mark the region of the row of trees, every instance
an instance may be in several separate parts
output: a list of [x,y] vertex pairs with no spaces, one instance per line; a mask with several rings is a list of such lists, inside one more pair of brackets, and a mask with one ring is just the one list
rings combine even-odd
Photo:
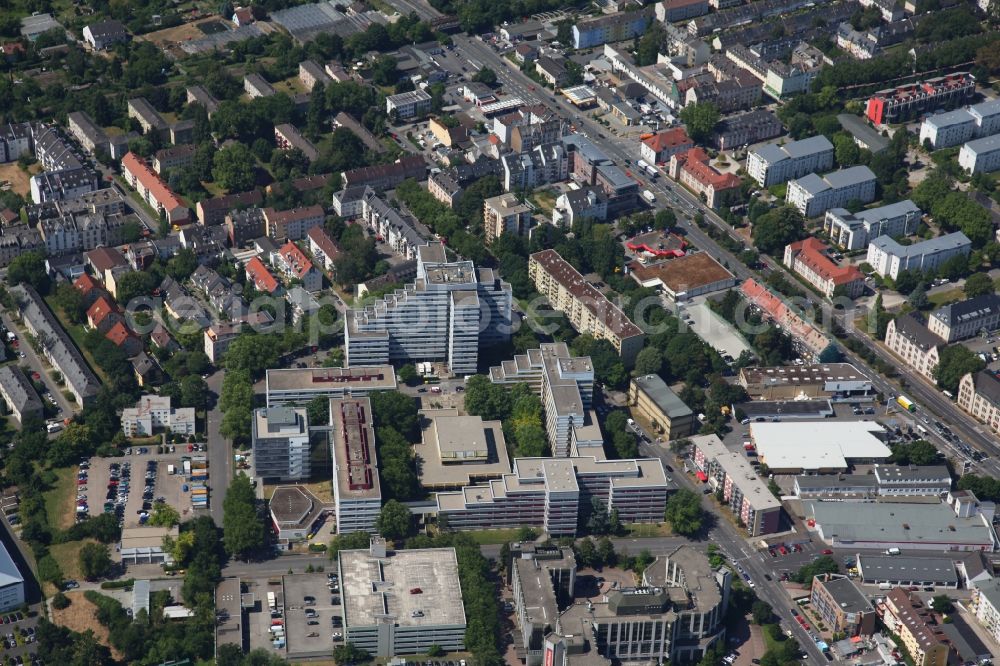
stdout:
[[398,391],[379,391],[370,396],[375,427],[377,454],[380,469],[379,473],[384,496],[401,501],[415,500],[424,496],[417,473],[416,463],[410,442],[419,441],[420,433],[416,402]]
[[230,484],[223,503],[223,544],[228,555],[244,558],[259,550],[266,544],[266,534],[263,519],[257,504],[256,495],[250,480],[245,474],[239,473]]

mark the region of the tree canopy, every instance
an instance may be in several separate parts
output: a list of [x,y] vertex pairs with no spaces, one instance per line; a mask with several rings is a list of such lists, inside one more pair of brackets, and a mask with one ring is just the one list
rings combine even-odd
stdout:
[[698,533],[702,529],[704,518],[704,512],[701,506],[701,498],[697,493],[686,489],[680,489],[669,498],[666,508],[665,518],[671,525],[672,530],[676,533],[686,536],[691,536]]

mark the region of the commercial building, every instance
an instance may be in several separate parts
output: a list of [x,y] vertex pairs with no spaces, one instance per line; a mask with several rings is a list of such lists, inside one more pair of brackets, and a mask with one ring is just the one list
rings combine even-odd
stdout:
[[505,563],[508,573],[513,596],[517,628],[515,648],[519,657],[524,659],[526,666],[543,666],[546,638],[558,629],[560,613],[568,607],[575,593],[577,562],[572,548],[541,545],[533,542],[523,543],[511,543],[511,560]]
[[634,378],[630,381],[628,398],[633,414],[649,422],[654,430],[661,434],[665,441],[686,437],[693,432],[695,419],[692,411],[667,385],[659,375],[647,375]]
[[421,442],[413,447],[418,466],[421,486],[437,491],[446,489],[453,490],[468,485],[500,478],[511,471],[505,439],[500,421],[484,421],[478,416],[460,415],[457,409],[429,409],[420,411],[423,426]]
[[934,504],[912,503],[823,502],[807,501],[802,503],[806,520],[822,541],[834,547],[869,549],[899,548],[904,550],[995,551],[996,539],[992,527],[994,505],[990,502],[979,502],[973,494],[967,491],[952,491],[947,496],[946,501]]
[[9,287],[9,291],[13,296],[22,321],[28,331],[39,343],[46,360],[63,375],[66,390],[72,393],[77,404],[83,406],[90,405],[100,388],[100,382],[91,370],[72,340],[40,295],[30,285],[22,284]]
[[19,366],[13,364],[0,367],[0,395],[6,405],[6,413],[13,416],[19,426],[23,426],[24,420],[32,418],[40,418],[43,413],[43,405],[31,382]]
[[911,465],[902,467],[894,465],[875,465],[873,471],[878,488],[878,495],[886,497],[919,496],[942,496],[951,490],[952,479],[947,467],[942,465],[935,465],[923,466]]
[[532,208],[519,200],[517,196],[509,192],[483,201],[483,224],[486,243],[490,244],[504,234],[525,235],[531,226]]
[[929,331],[919,314],[907,313],[889,322],[886,332],[885,343],[887,348],[903,360],[905,364],[931,380],[935,380],[934,372],[939,362],[939,350],[946,345],[943,340]]
[[862,294],[865,288],[864,277],[858,268],[852,265],[841,266],[837,264],[827,255],[828,247],[816,238],[810,237],[785,246],[783,263],[828,298],[832,298],[836,295],[854,298]]
[[141,397],[135,407],[123,409],[121,418],[122,430],[127,437],[145,437],[152,436],[156,430],[168,429],[173,434],[188,436],[195,434],[196,430],[195,408],[171,408],[171,397],[147,394]]
[[1000,100],[990,100],[969,107],[927,117],[921,125],[919,137],[921,145],[928,141],[935,150],[955,146],[979,137],[986,137],[1000,132]]
[[652,22],[653,12],[647,8],[639,11],[629,12],[621,12],[578,20],[572,27],[572,48],[577,49],[584,49],[602,45],[608,43],[630,40],[644,32]]
[[268,501],[268,508],[272,523],[280,546],[286,546],[291,542],[304,540],[311,534],[312,528],[318,519],[325,510],[306,487],[295,485],[277,487]]
[[487,484],[468,486],[457,492],[438,493],[436,497],[438,518],[451,529],[470,530],[490,528],[539,527],[552,536],[574,536],[577,532],[581,513],[589,510],[592,498],[596,498],[608,513],[617,510],[621,522],[657,523],[662,521],[668,492],[673,486],[667,481],[661,461],[656,459],[604,460],[593,456],[564,458],[515,458],[512,472]]
[[876,92],[867,102],[865,115],[875,125],[900,123],[915,117],[921,113],[949,106],[957,106],[975,94],[975,79],[967,72],[958,72],[947,75]]
[[[672,128],[647,136],[640,141],[640,156],[652,165],[667,163],[673,155],[685,152],[694,147],[694,143],[683,127]],[[666,3],[659,3],[658,7]]]
[[988,370],[983,370],[975,374],[969,373],[960,379],[957,401],[958,406],[981,422],[991,427],[994,432],[1000,432],[1000,381],[994,373]]
[[177,540],[179,533],[178,526],[168,527],[139,526],[137,527],[126,527],[122,530],[119,548],[123,564],[173,564],[173,558],[170,552],[163,549],[164,536]]
[[285,481],[307,479],[311,474],[311,464],[308,420],[305,408],[279,407],[269,407],[255,410],[252,423],[252,443],[254,475],[259,478]]
[[930,331],[948,343],[954,342],[990,332],[1000,328],[1000,295],[986,294],[943,306],[932,312],[928,319],[928,327]]
[[620,355],[627,366],[631,366],[643,345],[645,334],[617,306],[612,303],[599,291],[588,283],[579,272],[568,263],[555,250],[550,249],[530,254],[528,268],[529,276],[539,293],[546,297],[553,308],[564,313],[572,326],[581,334],[589,334],[598,339],[608,340]]
[[375,533],[375,522],[381,508],[381,493],[370,399],[366,398],[332,398],[329,402],[331,433],[331,445],[333,452],[333,489],[338,535],[357,531]]
[[878,605],[878,609],[883,622],[889,630],[900,638],[915,666],[947,666],[949,655],[949,645],[933,614],[920,600],[905,589],[897,587],[890,590]]
[[144,160],[130,152],[123,157],[121,165],[123,176],[128,184],[140,195],[145,202],[172,224],[184,224],[190,220],[190,211],[179,198]]
[[866,259],[876,273],[884,277],[897,278],[901,271],[913,271],[930,272],[955,256],[969,256],[973,244],[960,230],[946,235],[904,246],[888,236],[880,236],[869,243]]
[[289,404],[304,405],[317,397],[331,398],[362,397],[373,391],[386,390],[395,390],[397,386],[395,372],[390,364],[370,367],[336,368],[299,368],[267,369],[265,379],[267,407]]
[[[891,452],[879,436],[885,432],[881,425],[867,421],[850,422],[846,421],[822,422],[770,422],[750,424],[750,440],[756,448],[760,461],[768,466],[773,473],[799,473],[804,471],[820,473],[845,471],[853,462],[880,462],[890,458]],[[809,442],[809,446],[803,446],[802,442]]]
[[807,218],[815,217],[824,213],[831,208],[843,207],[853,200],[865,204],[872,202],[875,197],[877,180],[873,172],[867,166],[854,166],[829,173],[822,177],[814,173],[788,182],[786,202],[796,208]]
[[466,623],[455,548],[413,549],[387,552],[384,541],[375,537],[369,550],[341,550],[338,555],[338,570],[341,582],[344,613],[344,640],[374,656],[385,658],[397,655],[426,654],[431,646],[437,646],[447,652],[463,652]]
[[0,613],[15,609],[23,605],[26,601],[24,583],[24,576],[20,573],[7,548],[0,540]]
[[490,269],[476,269],[471,261],[448,261],[443,244],[432,244],[419,247],[416,281],[363,309],[349,309],[345,315],[345,338],[347,365],[378,365],[396,361],[446,361],[452,373],[461,375],[476,373],[479,349],[509,339],[511,332],[511,288]]
[[827,625],[834,634],[843,633],[850,637],[857,636],[870,636],[876,629],[876,612],[870,601],[848,576],[836,574],[823,574],[812,579],[810,601],[812,608]]
[[973,589],[971,608],[975,614],[976,618],[994,641],[1000,641],[1000,579],[992,579],[977,584]]
[[835,402],[849,401],[866,402],[872,400],[875,392],[871,380],[852,365],[845,363],[831,363],[796,366],[752,367],[740,368],[737,379],[753,400],[795,400],[811,398],[825,398]]
[[768,187],[813,173],[827,171],[834,166],[834,147],[824,135],[818,135],[782,145],[775,143],[768,144],[750,151],[747,158],[747,173],[763,187]]
[[431,95],[420,89],[410,91],[388,96],[386,100],[386,113],[390,115],[394,113],[399,120],[406,120],[418,117],[430,112],[432,104],[432,99]]
[[709,207],[715,208],[724,204],[726,197],[733,193],[741,187],[741,179],[733,173],[721,173],[711,165],[708,154],[701,147],[694,147],[682,153],[676,153],[670,158],[668,175],[684,185],[703,198]]
[[843,208],[833,208],[827,211],[823,223],[823,232],[829,235],[832,243],[846,250],[864,250],[873,239],[884,236],[893,238],[915,234],[923,213],[910,199],[902,201],[875,208],[852,213]]
[[863,584],[870,585],[890,584],[895,587],[923,587],[928,586],[947,589],[958,589],[959,583],[955,559],[947,557],[911,557],[900,555],[859,555],[857,559],[858,577]]
[[698,469],[697,475],[703,483],[708,483],[713,490],[722,490],[724,500],[730,509],[751,536],[761,536],[779,531],[782,504],[769,490],[765,481],[760,478],[742,454],[728,450],[718,436],[713,434],[691,438],[693,449],[692,459]]

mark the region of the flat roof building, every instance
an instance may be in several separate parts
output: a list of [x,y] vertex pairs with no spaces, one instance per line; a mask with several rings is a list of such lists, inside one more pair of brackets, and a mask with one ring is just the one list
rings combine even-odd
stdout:
[[466,485],[501,477],[511,471],[502,425],[500,421],[485,421],[479,416],[460,415],[457,409],[421,410],[423,425],[421,442],[414,445],[414,454],[417,459],[421,485],[426,488],[438,490],[459,488]]
[[843,633],[849,636],[870,636],[876,629],[876,611],[868,599],[847,576],[835,574],[824,574],[813,578],[810,597],[810,601],[813,609],[831,629],[833,633]]
[[574,596],[577,564],[573,549],[567,547],[543,546],[533,543],[513,543],[511,547],[511,561],[506,563],[513,595],[517,628],[515,648],[519,657],[523,658],[527,666],[542,666],[546,636],[558,629],[560,612],[568,606]]
[[290,542],[305,540],[313,531],[313,527],[325,510],[314,495],[305,486],[292,485],[276,487],[268,502],[269,515],[280,545],[285,545]]
[[833,208],[827,211],[823,223],[823,231],[830,236],[832,243],[844,249],[851,250],[865,249],[872,240],[882,236],[897,237],[910,235],[916,232],[923,214],[913,201],[909,199],[851,214],[845,208]]
[[875,433],[884,434],[884,429],[877,423],[864,421],[856,422],[821,421],[817,422],[805,422],[751,423],[750,428],[750,437],[762,462],[774,473],[823,472],[845,471],[852,462],[877,462],[887,460],[891,455],[891,451]]
[[870,379],[851,364],[844,363],[812,364],[798,366],[754,367],[740,368],[737,382],[746,389],[751,398],[767,400],[797,400],[805,398],[827,398],[835,402],[844,401],[870,401],[874,396],[874,390]]
[[330,400],[331,445],[333,450],[333,488],[338,534],[362,531],[375,533],[375,522],[381,508],[381,494],[371,404],[368,398],[343,398]]
[[902,587],[919,586],[917,587],[932,586],[936,588],[957,589],[959,585],[959,580],[954,559],[945,557],[935,558],[860,554],[857,559],[857,565],[860,581],[867,585],[877,585],[885,583]]
[[634,378],[630,382],[628,398],[633,412],[651,423],[653,429],[662,434],[665,441],[689,436],[693,431],[694,423],[694,413],[670,388],[659,375],[646,375]]
[[834,159],[834,146],[823,134],[807,138],[784,144],[770,143],[750,151],[747,158],[747,173],[764,188],[812,173],[826,171],[833,167]]
[[392,552],[386,552],[384,542],[375,538],[371,550],[349,550],[338,553],[338,568],[342,590],[345,641],[378,657],[426,653],[434,644],[448,652],[463,651],[466,622],[455,548],[411,549]]
[[655,264],[645,265],[634,261],[629,268],[630,276],[644,287],[659,287],[672,302],[680,302],[699,296],[729,289],[738,283],[734,275],[706,252],[696,252]]
[[385,390],[395,390],[397,386],[395,372],[391,364],[365,367],[359,366],[348,368],[297,368],[267,369],[265,379],[265,387],[268,407],[286,404],[297,404],[304,405],[315,397],[336,398],[365,396],[374,391]]
[[301,480],[309,477],[311,473],[311,465],[307,411],[303,408],[281,407],[270,407],[256,410],[253,417],[252,430],[253,463],[255,476],[267,479],[290,480]]
[[169,551],[163,550],[163,543],[164,537],[168,536],[176,540],[179,534],[178,526],[168,527],[157,527],[148,526],[126,527],[122,530],[119,548],[123,564],[172,564],[173,558]]

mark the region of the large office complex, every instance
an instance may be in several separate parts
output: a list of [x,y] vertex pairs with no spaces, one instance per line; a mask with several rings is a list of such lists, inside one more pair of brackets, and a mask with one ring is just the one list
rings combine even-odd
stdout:
[[384,540],[374,536],[370,550],[341,550],[338,555],[338,568],[342,589],[344,616],[344,640],[372,655],[385,658],[397,655],[425,654],[433,644],[448,652],[463,651],[466,623],[456,551],[452,548],[414,549],[387,552]]
[[788,204],[795,207],[807,218],[818,216],[832,208],[843,207],[853,200],[865,204],[872,202],[875,198],[877,181],[873,172],[866,166],[854,166],[829,173],[822,177],[814,173],[788,182],[786,200]]
[[553,308],[564,313],[574,328],[581,334],[592,334],[595,338],[608,340],[620,354],[625,365],[631,365],[644,343],[644,332],[603,294],[587,282],[580,273],[567,262],[554,250],[549,249],[532,254],[529,258],[529,275],[539,293],[545,296]]
[[302,408],[280,407],[256,409],[252,423],[252,439],[254,475],[263,479],[286,480],[297,480],[308,478],[311,472],[308,422],[306,410]]
[[817,135],[812,137],[781,145],[777,143],[767,144],[751,151],[747,158],[747,173],[764,188],[812,173],[828,171],[834,164],[834,147],[824,135]]
[[363,397],[374,391],[393,390],[397,387],[395,372],[391,365],[342,368],[295,368],[267,369],[265,379],[267,407],[289,404],[304,405],[316,397],[333,398],[342,398],[346,396]]
[[540,527],[551,535],[576,535],[582,514],[590,510],[592,497],[598,499],[606,512],[617,510],[622,522],[656,523],[663,520],[668,491],[672,488],[659,459],[604,460],[595,456],[566,458],[515,458],[512,472],[487,484],[468,486],[457,492],[437,493],[438,518],[451,529],[466,530],[528,526]]
[[943,306],[932,312],[928,319],[928,328],[934,334],[949,343],[973,337],[1000,328],[1000,294],[985,294]]
[[378,470],[371,404],[368,398],[331,399],[329,403],[333,460],[332,480],[338,533],[365,532],[374,533],[375,522],[381,508],[381,489]]
[[765,481],[760,478],[742,454],[728,450],[718,436],[713,434],[691,438],[693,446],[693,461],[698,469],[697,476],[704,483],[708,483],[713,490],[722,490],[724,499],[731,510],[745,527],[751,536],[759,536],[779,531],[781,503],[769,490]]
[[832,633],[843,633],[849,636],[870,636],[876,629],[876,612],[870,601],[848,576],[835,574],[824,574],[813,578],[810,601],[814,610],[831,629]]
[[694,429],[694,413],[670,388],[659,375],[647,375],[634,378],[630,382],[628,398],[634,414],[648,421],[656,432],[661,433],[664,440],[678,439],[690,435]]
[[870,242],[867,253],[867,261],[880,276],[896,279],[901,271],[914,271],[927,272],[935,269],[952,257],[959,255],[968,256],[972,248],[972,243],[961,230],[938,237],[918,242],[911,245],[903,245],[886,235],[878,237]]
[[514,601],[516,621],[519,631],[520,647],[523,651],[526,666],[543,666],[546,640],[556,629],[558,615],[570,604],[575,591],[577,562],[572,548],[542,545],[529,542],[511,544],[512,557],[507,567]]
[[845,208],[833,208],[827,211],[823,223],[823,231],[829,235],[832,243],[846,250],[864,250],[873,239],[883,236],[895,238],[915,234],[923,213],[910,199],[850,214]]
[[958,406],[978,420],[992,428],[994,432],[1000,433],[1000,379],[992,372],[988,370],[983,370],[975,374],[968,373],[960,380],[957,401]]
[[460,375],[472,374],[477,371],[479,350],[509,339],[511,332],[511,287],[490,269],[476,269],[471,261],[447,261],[443,244],[420,246],[418,254],[417,278],[415,282],[362,309],[351,309],[346,312],[345,337],[346,359],[348,366],[386,364],[392,362],[445,361],[452,373]]

